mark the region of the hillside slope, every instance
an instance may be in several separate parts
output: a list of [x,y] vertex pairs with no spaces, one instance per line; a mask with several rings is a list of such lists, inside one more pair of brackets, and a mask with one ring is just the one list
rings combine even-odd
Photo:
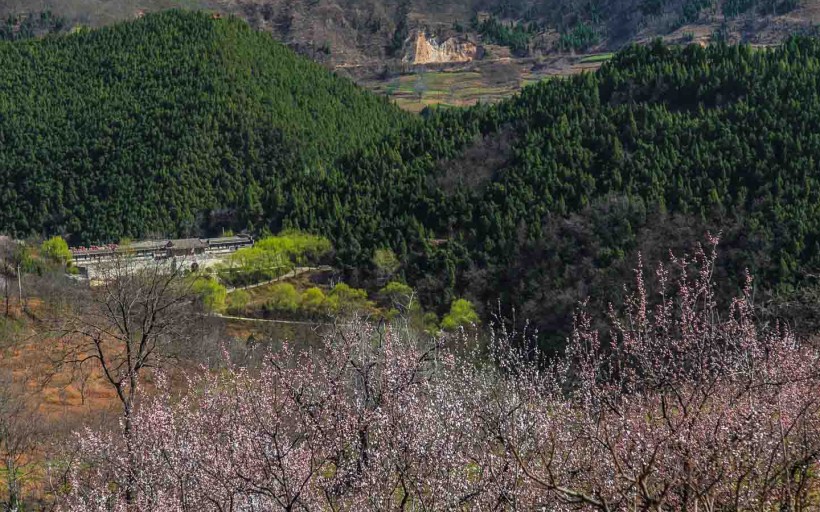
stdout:
[[387,102],[332,74],[236,19],[213,20],[209,15],[171,11],[107,28],[40,40],[0,44],[0,168],[0,231],[20,235],[41,232],[67,233],[77,241],[101,241],[157,233],[195,233],[214,225],[259,226],[262,218],[262,192],[273,181],[286,181],[296,174],[318,175],[338,156],[414,120]]
[[758,46],[773,46],[794,35],[817,35],[820,24],[820,0],[597,0],[586,2],[563,0],[466,0],[457,2],[438,0],[6,0],[0,3],[0,39],[16,39],[103,25],[174,7],[238,16],[296,51],[373,91],[390,97],[399,107],[415,113],[434,105],[463,106],[492,102],[512,96],[528,84],[556,76],[565,76],[595,69],[613,52],[633,42],[645,44],[658,37],[671,44],[749,43]]
[[0,178],[9,185],[0,190],[0,233],[65,233],[80,241],[107,241],[159,232],[184,234],[248,227],[258,231],[300,228],[330,236],[352,281],[367,280],[375,249],[391,247],[402,261],[401,275],[416,288],[425,306],[443,308],[457,296],[466,295],[489,311],[498,300],[559,340],[577,301],[593,294],[603,301],[631,269],[638,249],[649,259],[660,259],[670,247],[690,247],[708,231],[723,233],[725,253],[719,269],[737,276],[747,267],[778,293],[792,293],[820,275],[820,125],[820,40],[795,37],[779,48],[759,50],[749,46],[667,47],[660,43],[627,48],[595,73],[542,82],[499,104],[436,110],[414,118],[294,54],[238,21],[172,12],[98,31],[39,41],[0,45],[0,66],[11,71],[0,78]]
[[424,303],[446,304],[452,297],[466,293],[488,308],[515,307],[519,318],[530,318],[542,332],[565,333],[574,306],[589,295],[618,294],[616,283],[629,276],[637,249],[649,260],[661,259],[669,248],[690,248],[708,232],[724,234],[721,270],[738,277],[747,268],[771,289],[790,294],[794,287],[811,284],[820,266],[820,125],[820,91],[817,74],[820,69],[820,40],[799,37],[774,50],[756,50],[748,46],[728,46],[672,48],[659,44],[628,48],[596,73],[539,83],[500,105],[438,111],[423,124],[344,160],[322,185],[324,199],[291,212],[289,223],[318,229],[333,236],[341,259],[356,267],[367,266],[374,249],[387,244],[402,256],[409,281],[416,283]]

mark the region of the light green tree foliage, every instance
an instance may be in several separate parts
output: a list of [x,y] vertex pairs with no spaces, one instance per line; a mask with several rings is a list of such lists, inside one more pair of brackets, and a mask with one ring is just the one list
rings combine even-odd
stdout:
[[321,289],[316,287],[312,287],[304,291],[300,299],[300,304],[303,311],[308,314],[315,315],[323,314],[326,309],[326,303],[327,297]]
[[333,248],[327,239],[290,230],[279,235],[266,237],[256,242],[253,247],[241,249],[230,255],[219,269],[220,276],[224,281],[234,284],[249,284],[273,279],[291,270],[294,266],[316,263]]
[[419,309],[418,301],[415,300],[415,296],[413,288],[406,284],[396,281],[391,281],[378,292],[379,298],[391,308],[394,308],[401,313],[406,312],[412,309]]
[[240,313],[245,311],[250,300],[250,295],[247,291],[239,289],[228,295],[227,304],[228,310],[235,313]]
[[220,312],[224,310],[226,302],[227,292],[226,288],[215,280],[207,277],[195,277],[192,286],[192,291],[199,296],[205,309],[210,312]]
[[441,324],[441,328],[446,331],[452,331],[456,330],[460,327],[465,327],[479,323],[479,318],[472,304],[465,299],[456,299],[451,305],[450,312],[443,317]]
[[255,247],[244,248],[232,253],[226,260],[226,267],[233,271],[251,275],[268,276],[272,276],[274,271],[281,268],[288,268],[292,267],[289,261],[281,254],[264,250],[260,247],[254,246]]
[[316,263],[332,249],[331,243],[325,238],[309,234],[296,231],[287,231],[275,236],[267,237],[258,241],[254,246],[264,251],[282,255],[294,264],[300,265]]
[[390,249],[376,249],[373,254],[373,266],[376,267],[376,275],[382,283],[394,276],[401,266],[401,263],[395,253]]
[[291,313],[295,312],[299,309],[300,303],[300,295],[292,284],[288,283],[278,283],[271,287],[270,296],[267,303],[267,308],[272,311],[286,312]]
[[343,314],[350,313],[372,309],[373,305],[367,298],[367,291],[360,289],[356,289],[351,287],[345,283],[338,283],[332,290],[327,298],[328,310],[332,313],[339,313]]
[[318,316],[332,314],[347,314],[355,312],[372,310],[374,306],[368,299],[366,290],[356,289],[344,283],[337,284],[327,295],[319,288],[315,287],[309,288],[300,294],[291,283],[280,283],[271,287],[270,294],[267,304],[267,310],[291,313],[299,312],[311,316]]
[[41,273],[43,269],[42,261],[35,257],[34,253],[31,246],[25,243],[18,243],[15,247],[12,261],[12,265],[18,268],[23,273]]
[[394,252],[388,248],[374,250],[373,263],[380,279],[388,279],[396,273],[400,266],[400,261]]
[[67,243],[61,236],[55,236],[43,242],[40,249],[42,255],[46,260],[56,264],[65,265],[70,265],[72,260],[72,256]]

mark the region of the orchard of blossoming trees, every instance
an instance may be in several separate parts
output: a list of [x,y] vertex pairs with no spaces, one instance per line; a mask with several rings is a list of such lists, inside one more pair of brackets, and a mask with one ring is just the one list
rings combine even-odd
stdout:
[[80,456],[68,480],[70,489],[62,510],[199,510],[689,510],[816,510],[820,503],[820,351],[780,326],[758,326],[750,301],[751,277],[739,298],[723,306],[714,296],[715,240],[707,248],[697,248],[693,257],[674,257],[651,273],[638,265],[635,286],[623,308],[610,307],[608,332],[592,329],[593,312],[578,312],[565,357],[548,363],[530,348],[531,334],[497,329],[483,349],[469,335],[426,343],[395,327],[380,330],[366,323],[336,329],[318,349],[300,352],[287,347],[268,353],[258,369],[228,363],[226,372],[192,375],[185,394],[159,393],[146,400],[134,415],[132,437],[88,431],[80,436]]

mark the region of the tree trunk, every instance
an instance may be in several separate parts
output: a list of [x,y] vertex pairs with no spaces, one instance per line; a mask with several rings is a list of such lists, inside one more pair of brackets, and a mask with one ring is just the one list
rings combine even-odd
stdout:
[[18,263],[17,268],[18,287],[19,295],[19,302],[21,310],[21,314],[24,309],[23,298],[22,284],[20,266]]
[[17,470],[14,459],[9,455],[6,461],[8,496],[8,500],[5,511],[10,512],[17,512],[20,508],[21,504],[20,497],[20,484],[17,475]]
[[124,407],[123,432],[126,444],[127,456],[128,463],[126,484],[125,493],[126,506],[128,511],[136,510],[136,504],[135,481],[134,469],[136,466],[133,435],[132,412],[131,403],[125,402]]

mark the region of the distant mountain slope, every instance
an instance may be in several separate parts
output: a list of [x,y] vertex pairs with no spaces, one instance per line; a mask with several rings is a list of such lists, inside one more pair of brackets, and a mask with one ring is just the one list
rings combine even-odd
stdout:
[[[345,67],[390,65],[395,67],[413,46],[412,37],[420,31],[441,38],[456,36],[476,43],[509,48],[516,55],[540,56],[573,51],[581,52],[617,49],[630,42],[660,37],[677,42],[726,40],[759,44],[775,44],[794,34],[811,32],[820,20],[820,0],[595,0],[587,2],[568,0],[465,0],[461,1],[427,0],[5,0],[0,7],[0,18],[23,13],[49,11],[70,24],[97,26],[172,7],[212,10],[242,17],[254,27],[271,32],[276,38],[302,53],[333,66]],[[489,54],[504,57],[503,48]],[[490,24],[474,23],[488,17]]]
[[272,182],[285,182],[297,175],[319,176],[337,157],[414,120],[389,103],[332,74],[236,19],[213,19],[209,15],[172,11],[98,30],[38,40],[0,44],[0,205],[0,232],[23,235],[35,232],[61,232],[83,241],[102,241],[147,234],[196,232],[216,223],[261,226],[265,191]]

